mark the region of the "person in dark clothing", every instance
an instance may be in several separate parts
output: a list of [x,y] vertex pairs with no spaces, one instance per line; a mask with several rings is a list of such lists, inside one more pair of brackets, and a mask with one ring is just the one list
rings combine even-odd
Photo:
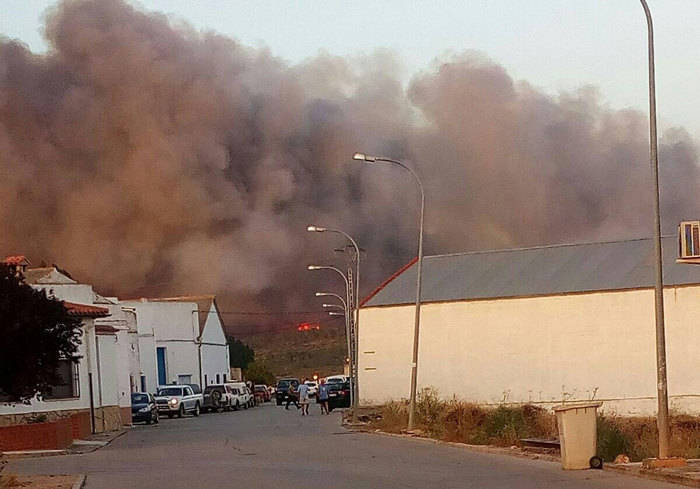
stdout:
[[295,383],[290,383],[288,391],[287,403],[286,404],[285,409],[289,408],[290,403],[292,403],[299,409],[300,407],[297,400],[297,395],[296,388],[294,384]]

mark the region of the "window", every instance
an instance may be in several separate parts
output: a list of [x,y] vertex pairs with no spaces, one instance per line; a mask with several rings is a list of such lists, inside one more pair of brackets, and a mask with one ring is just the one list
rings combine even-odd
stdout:
[[225,372],[223,375],[223,382],[226,383],[227,381],[227,376]]
[[208,384],[208,378],[207,374],[204,374],[204,386],[206,387]]
[[216,383],[219,384],[220,382],[220,374],[217,373],[216,376]]
[[70,360],[60,360],[57,371],[58,375],[60,379],[58,384],[51,387],[51,391],[43,397],[47,399],[58,399],[73,398],[81,396],[80,395],[79,364]]

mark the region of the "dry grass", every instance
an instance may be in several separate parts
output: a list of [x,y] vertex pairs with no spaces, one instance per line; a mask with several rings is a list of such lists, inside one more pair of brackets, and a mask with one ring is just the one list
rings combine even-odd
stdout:
[[[501,446],[509,446],[517,444],[519,439],[530,437],[553,438],[556,434],[554,417],[541,408],[529,405],[515,407],[501,406],[494,408],[487,408],[453,399],[448,401],[440,400],[435,389],[424,389],[418,396],[416,414],[416,427],[429,436],[437,439],[474,444],[489,444]],[[408,416],[408,405],[404,402],[391,402],[382,407],[379,419],[373,423],[377,428],[391,432],[399,432],[406,427]]]
[[[445,441],[502,446],[520,445],[520,438],[554,439],[558,437],[555,417],[551,411],[532,405],[485,407],[457,400],[441,400],[434,389],[425,389],[418,395],[416,413],[416,427],[427,436]],[[612,461],[618,454],[626,454],[633,462],[656,455],[658,439],[654,418],[635,418],[607,415],[598,417],[598,453],[607,461]],[[688,416],[674,416],[672,422],[671,455],[700,459],[700,418]],[[373,427],[384,431],[397,433],[406,428],[408,417],[408,404],[404,401],[395,401],[382,406],[371,422]]]

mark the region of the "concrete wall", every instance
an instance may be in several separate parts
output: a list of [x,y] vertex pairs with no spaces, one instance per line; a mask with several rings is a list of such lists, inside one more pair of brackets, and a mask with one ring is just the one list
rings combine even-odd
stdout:
[[202,359],[202,379],[206,375],[208,385],[215,383],[217,373],[219,376],[220,382],[224,382],[224,375],[230,381],[229,368],[229,353],[225,335],[220,319],[213,304],[207,317],[201,339],[202,343],[201,349]]
[[99,334],[97,338],[98,368],[96,381],[97,385],[96,391],[97,395],[96,406],[118,406],[120,401],[119,390],[119,377],[127,373],[125,368],[118,363],[118,347],[116,334],[111,334],[107,335]]
[[138,389],[141,390],[141,382],[140,377],[143,375],[146,381],[146,391],[152,393],[157,391],[158,384],[156,354],[156,348],[155,337],[153,333],[138,333],[138,345],[140,369],[138,383]]
[[196,303],[131,301],[123,301],[122,305],[136,310],[141,370],[146,376],[148,392],[155,392],[157,388],[157,374],[156,347],[166,347],[166,374],[168,383],[176,382],[179,375],[191,375],[192,382],[200,384],[198,347],[195,340],[199,335],[199,330]]
[[79,397],[65,399],[47,400],[32,399],[31,404],[16,404],[8,405],[0,403],[0,416],[7,415],[21,415],[31,413],[40,413],[67,410],[77,410],[89,408],[89,372],[93,372],[93,388],[97,388],[97,365],[95,355],[95,342],[94,323],[92,319],[84,318],[82,328],[84,332],[78,354],[82,357],[78,366],[79,372],[80,393]]
[[95,294],[91,285],[87,284],[31,284],[33,289],[46,291],[47,295],[52,295],[61,300],[75,303],[92,305],[95,300]]
[[[605,401],[603,409],[627,415],[651,415],[656,409],[655,339],[653,290],[633,290],[540,297],[424,304],[422,308],[419,356],[418,387],[435,387],[443,398],[455,397],[480,403],[533,402],[547,406],[566,400],[598,399]],[[365,404],[376,404],[392,399],[407,398],[409,394],[414,312],[414,306],[365,308],[361,310],[359,345],[360,401]],[[672,409],[700,414],[700,354],[700,331],[697,326],[700,315],[700,287],[668,287],[665,292],[668,375]]]

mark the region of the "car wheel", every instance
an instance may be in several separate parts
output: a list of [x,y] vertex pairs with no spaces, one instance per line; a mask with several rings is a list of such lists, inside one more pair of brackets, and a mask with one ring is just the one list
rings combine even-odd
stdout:
[[180,408],[178,411],[178,417],[181,418],[185,415],[185,409],[183,403],[182,405],[181,403]]
[[247,402],[243,404],[244,409],[246,409],[247,411],[248,407],[249,407]]
[[150,425],[152,421],[151,417],[152,419],[152,416],[150,417],[146,420],[146,424],[149,425]]
[[173,413],[169,413],[167,414],[168,418],[172,419],[174,415]]
[[194,408],[193,414],[196,418],[197,417],[200,415],[200,404],[197,402],[195,405],[195,410]]
[[277,400],[276,402],[277,406],[281,406],[282,405],[282,401],[281,400]]

